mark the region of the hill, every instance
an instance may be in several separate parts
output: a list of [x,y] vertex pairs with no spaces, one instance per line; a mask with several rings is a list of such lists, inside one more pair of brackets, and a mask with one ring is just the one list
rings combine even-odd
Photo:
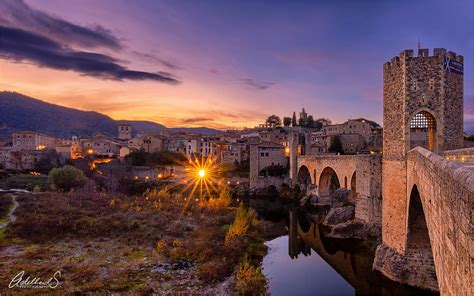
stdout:
[[[4,91],[0,93],[0,139],[5,139],[10,137],[12,132],[25,130],[34,131],[62,138],[70,138],[71,136],[78,135],[89,137],[96,132],[99,132],[110,135],[117,135],[117,124],[130,124],[135,132],[141,131],[154,132],[158,133],[167,128],[160,124],[148,121],[141,121],[115,120],[103,114],[92,111],[85,111],[61,106],[49,103],[14,92]],[[206,128],[184,128],[185,132],[194,133],[212,134],[219,131]]]

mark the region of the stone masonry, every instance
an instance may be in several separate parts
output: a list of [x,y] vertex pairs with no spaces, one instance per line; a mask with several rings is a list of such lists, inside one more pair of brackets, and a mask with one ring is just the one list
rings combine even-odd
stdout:
[[427,49],[418,49],[418,57],[414,57],[412,50],[406,50],[384,65],[384,112],[382,190],[383,204],[382,234],[384,243],[401,253],[405,251],[404,243],[399,237],[406,237],[406,216],[399,213],[407,213],[406,182],[406,155],[410,147],[410,121],[419,111],[426,111],[434,117],[436,124],[436,135],[434,152],[439,153],[445,150],[462,148],[463,134],[463,75],[446,70],[444,63],[448,58],[462,63],[463,57],[442,49],[434,49],[434,55],[430,56]]

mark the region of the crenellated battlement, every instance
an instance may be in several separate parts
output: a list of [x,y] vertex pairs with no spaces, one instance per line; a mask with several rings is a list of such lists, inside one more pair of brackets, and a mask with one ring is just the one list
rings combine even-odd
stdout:
[[447,57],[450,59],[460,63],[464,63],[464,57],[455,53],[451,51],[447,51],[446,49],[442,48],[434,48],[433,55],[430,56],[429,49],[425,49],[419,48],[416,57],[414,54],[414,50],[410,49],[403,50],[399,55],[394,57],[388,62],[384,63],[384,69],[390,67],[395,67],[400,66],[400,61],[405,61],[425,59],[432,58]]

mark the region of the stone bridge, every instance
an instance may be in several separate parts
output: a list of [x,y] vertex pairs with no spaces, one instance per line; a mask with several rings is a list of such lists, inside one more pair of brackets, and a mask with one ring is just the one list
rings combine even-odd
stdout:
[[369,223],[381,225],[381,155],[303,155],[298,157],[297,162],[297,184],[301,187],[305,188],[311,184],[316,185],[318,192],[321,197],[326,198],[338,188],[346,188],[351,190],[351,195],[356,204],[356,217]]
[[[356,202],[356,217],[382,226],[382,243],[377,249],[374,267],[390,278],[400,282],[437,291],[444,295],[474,295],[474,149],[460,149],[463,145],[464,83],[462,56],[438,47],[431,56],[428,49],[419,49],[416,58],[412,50],[406,50],[383,65],[383,158],[377,155],[332,156],[326,155],[314,156],[302,155],[309,149],[302,149],[307,142],[301,135],[292,135],[290,139],[290,177],[293,183],[305,188],[310,184],[316,184],[320,196],[329,195],[338,187],[349,188]],[[456,61],[457,70],[452,71],[449,61]]]
[[433,153],[421,147],[417,147],[407,153],[407,175],[405,192],[406,200],[398,202],[396,207],[391,202],[383,205],[383,219],[382,231],[384,244],[378,248],[376,260],[374,266],[393,279],[415,285],[427,287],[447,295],[473,295],[474,253],[473,243],[474,231],[473,215],[474,203],[474,172],[461,163],[446,160],[454,154],[459,155],[458,161],[463,159],[462,155],[468,155],[469,151],[451,151],[444,157]]

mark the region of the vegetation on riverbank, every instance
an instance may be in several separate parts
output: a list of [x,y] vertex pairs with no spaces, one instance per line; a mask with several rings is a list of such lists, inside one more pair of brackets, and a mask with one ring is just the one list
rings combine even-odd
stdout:
[[[120,292],[157,293],[241,294],[252,295],[264,293],[266,282],[258,266],[266,252],[263,235],[268,225],[255,219],[255,212],[233,205],[227,188],[210,200],[200,199],[166,189],[149,191],[139,196],[114,195],[76,192],[64,193],[20,194],[17,199],[21,205],[16,211],[17,221],[8,226],[0,242],[0,282],[7,283],[21,270],[32,276],[47,279],[57,271],[61,271],[61,287],[57,288],[59,293]],[[1,286],[0,290],[6,291],[7,286]],[[30,292],[45,292],[41,290]]]

